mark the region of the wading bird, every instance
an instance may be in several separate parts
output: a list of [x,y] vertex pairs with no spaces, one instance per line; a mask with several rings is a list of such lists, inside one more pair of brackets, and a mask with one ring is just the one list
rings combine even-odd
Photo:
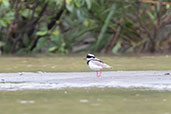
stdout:
[[[103,68],[112,68],[112,67],[104,63],[104,62],[97,58],[92,54],[87,54],[86,58],[87,62],[87,64],[90,68],[91,69],[95,71],[96,71],[96,76],[99,77],[101,76]],[[100,71],[100,73],[97,72]]]

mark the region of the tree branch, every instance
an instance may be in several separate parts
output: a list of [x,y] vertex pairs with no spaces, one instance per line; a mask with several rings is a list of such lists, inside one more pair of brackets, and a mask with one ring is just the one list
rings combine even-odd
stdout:
[[[64,0],[63,4],[59,11],[58,11],[56,15],[51,21],[48,25],[48,30],[52,29],[56,24],[56,21],[59,20],[63,13],[65,9],[65,0]],[[38,41],[42,36],[37,36],[32,43],[30,48],[31,52],[36,46]]]

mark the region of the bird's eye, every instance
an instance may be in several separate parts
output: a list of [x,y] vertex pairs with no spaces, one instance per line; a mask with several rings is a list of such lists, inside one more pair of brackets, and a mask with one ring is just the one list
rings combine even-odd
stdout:
[[91,58],[91,56],[87,55],[87,58]]

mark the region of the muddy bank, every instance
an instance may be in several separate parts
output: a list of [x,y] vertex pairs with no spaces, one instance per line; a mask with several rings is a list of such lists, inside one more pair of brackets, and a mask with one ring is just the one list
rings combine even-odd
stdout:
[[101,77],[99,78],[96,77],[96,73],[94,72],[82,72],[62,73],[48,73],[44,72],[32,73],[28,72],[16,73],[0,73],[0,90],[13,90],[34,89],[52,89],[71,88],[92,87],[96,87],[100,88],[107,87],[111,87],[132,88],[146,88],[158,90],[171,90],[171,71],[112,71],[108,72],[103,72]]

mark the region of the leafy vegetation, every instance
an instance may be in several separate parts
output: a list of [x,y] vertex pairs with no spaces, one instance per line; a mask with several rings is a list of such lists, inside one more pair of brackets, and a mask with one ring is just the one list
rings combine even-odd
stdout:
[[170,25],[171,21],[171,3],[167,0],[163,1],[161,0],[157,1],[151,0],[104,0],[35,0],[0,0],[0,53],[43,53],[47,52],[58,53],[72,53],[84,51],[102,52],[109,53],[124,53],[137,52],[135,53],[148,52],[152,53],[159,52],[170,52],[171,48],[171,29]]

